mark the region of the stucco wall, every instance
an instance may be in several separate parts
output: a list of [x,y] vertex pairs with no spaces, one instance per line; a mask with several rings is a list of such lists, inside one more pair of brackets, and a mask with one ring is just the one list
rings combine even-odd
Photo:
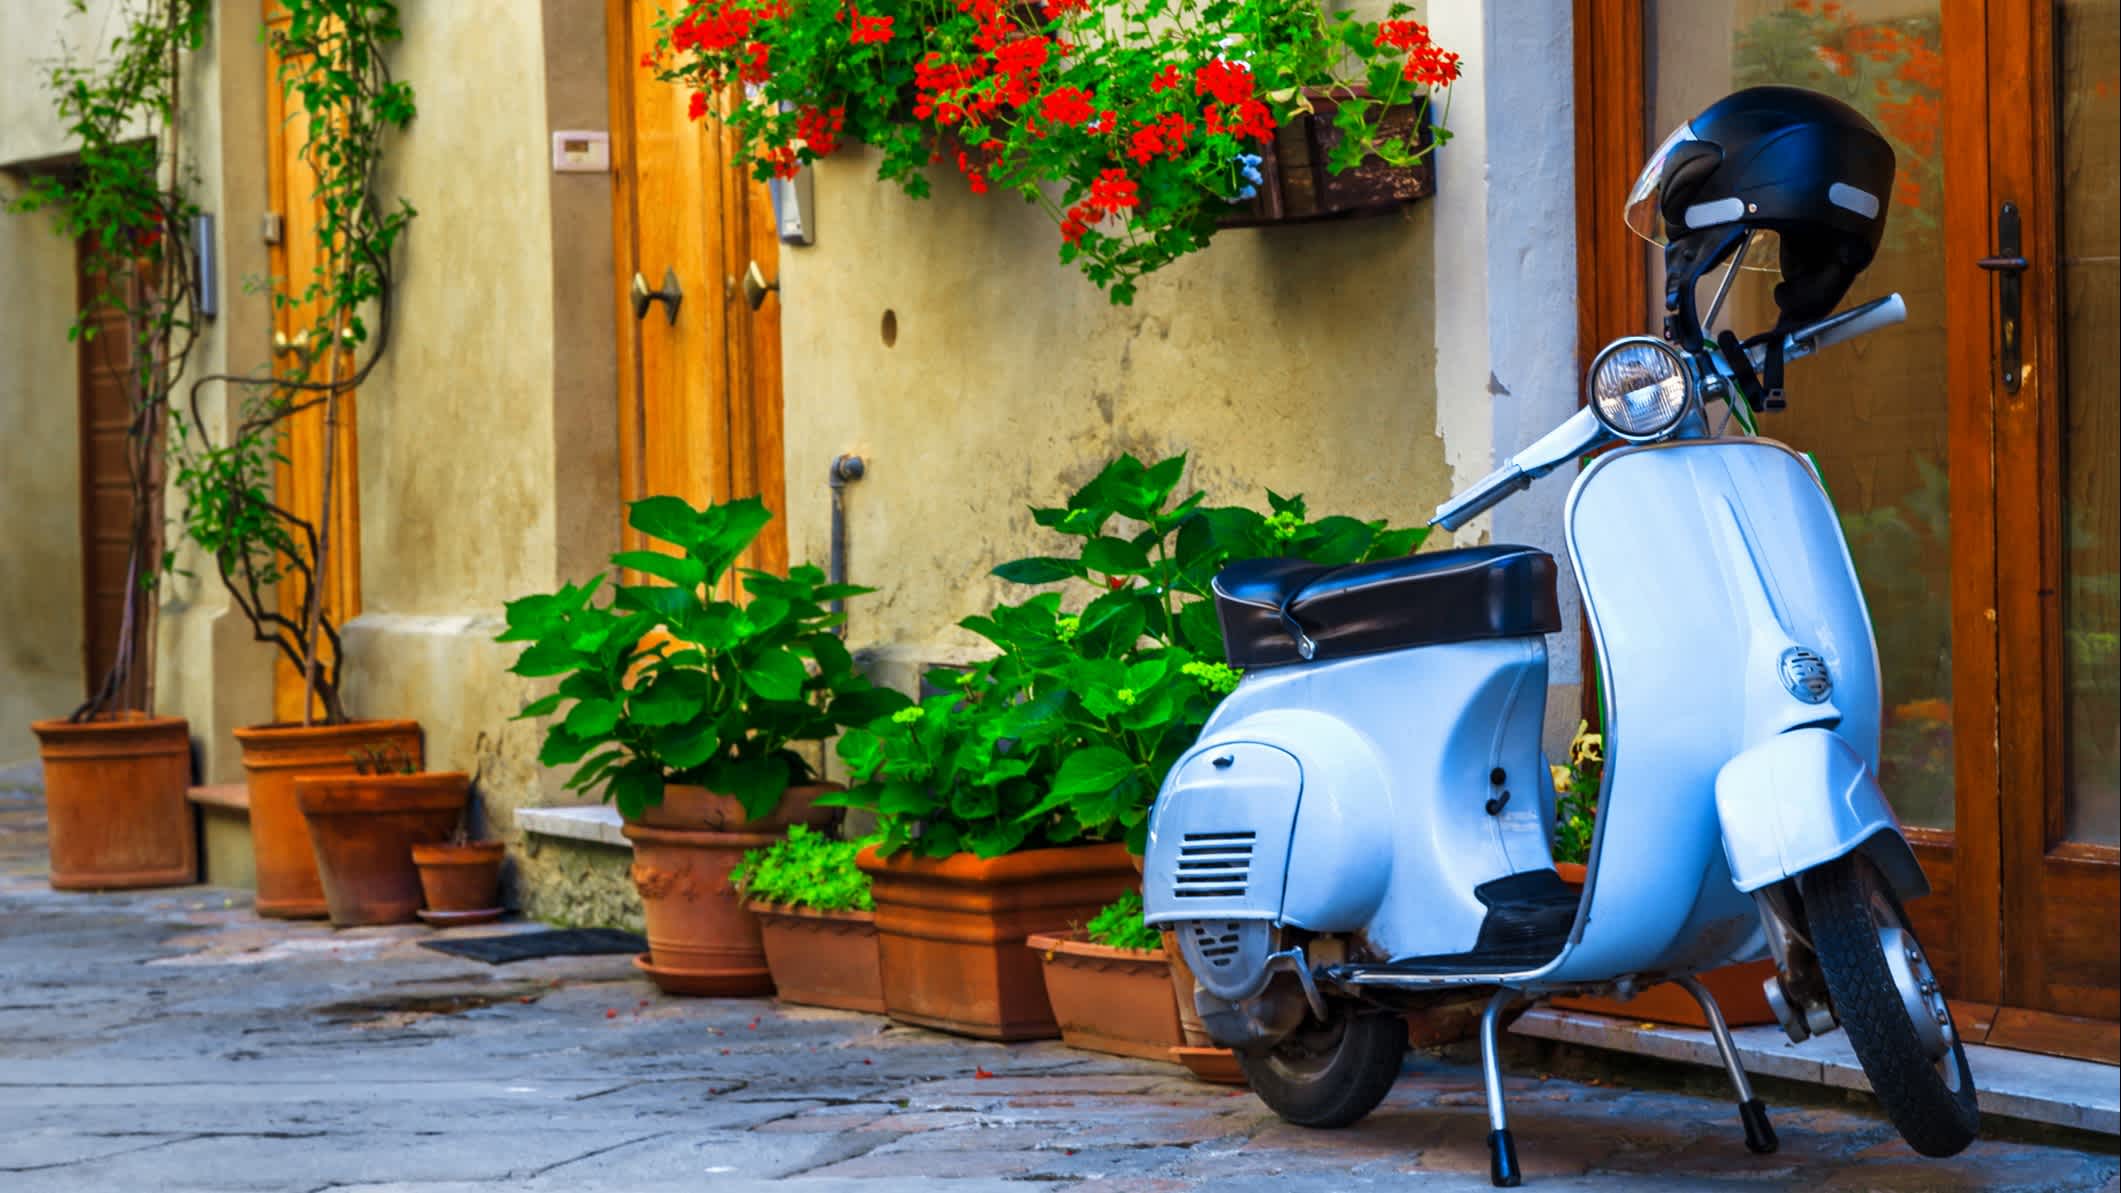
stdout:
[[84,65],[97,61],[118,29],[115,20],[122,6],[118,0],[88,0],[77,13],[72,0],[12,0],[0,6],[0,167],[58,157],[72,151],[64,125],[54,113],[47,84],[51,68],[63,62]]

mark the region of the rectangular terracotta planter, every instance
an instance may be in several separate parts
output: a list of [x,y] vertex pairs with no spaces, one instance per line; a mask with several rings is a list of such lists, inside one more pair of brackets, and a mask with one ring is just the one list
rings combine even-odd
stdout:
[[1139,881],[1123,847],[1115,844],[1024,851],[986,860],[964,853],[941,859],[917,858],[903,852],[886,860],[865,849],[857,863],[871,877],[886,1013],[903,1022],[981,1038],[1007,1041],[1058,1037],[1060,1030],[1047,997],[1040,961],[1024,941],[1033,933],[1059,931],[1084,923]]
[[[1630,1000],[1583,996],[1555,997],[1548,1003],[1555,1008],[1601,1014],[1631,1021],[1706,1028],[1707,1022],[1694,998],[1677,985],[1666,983],[1648,988]],[[1767,1002],[1762,984],[1776,973],[1773,960],[1765,959],[1718,968],[1698,976],[1713,996],[1730,1028],[1775,1023],[1776,1019]],[[1566,884],[1580,892],[1586,874],[1582,863],[1558,863],[1556,868]]]
[[1168,960],[1162,949],[1142,950],[1121,949],[1092,943],[1081,933],[1033,934],[1026,944],[1043,962],[1046,991],[1065,1043],[1074,1048],[1158,1060],[1170,1060],[1171,1050],[1183,1044]]
[[779,998],[785,1002],[880,1014],[885,1010],[875,913],[862,911],[821,911],[785,904],[750,901],[745,906],[758,918],[767,960]]

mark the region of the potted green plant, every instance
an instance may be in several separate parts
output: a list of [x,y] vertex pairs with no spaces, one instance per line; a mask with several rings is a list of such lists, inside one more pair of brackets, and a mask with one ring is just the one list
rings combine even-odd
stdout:
[[746,853],[730,877],[759,923],[766,957],[778,998],[787,1002],[874,1013],[885,1011],[869,877],[856,864],[856,855],[867,842],[840,840],[802,825],[792,825],[783,839]]
[[[826,824],[836,813],[820,798],[831,790],[797,746],[825,741],[847,725],[865,723],[904,707],[908,700],[861,677],[836,630],[845,617],[828,605],[872,590],[827,582],[821,569],[804,564],[783,575],[732,567],[772,516],[756,497],[697,509],[676,497],[652,497],[630,505],[627,522],[659,548],[616,553],[613,564],[661,583],[621,583],[599,601],[599,580],[509,602],[501,641],[527,644],[510,670],[528,679],[557,679],[557,690],[527,705],[520,717],[550,717],[539,756],[544,766],[577,766],[568,788],[594,791],[617,806],[636,852],[632,875],[643,899],[650,951],[636,963],[668,992],[731,995],[770,994],[772,985],[757,922],[744,909],[729,876],[746,851],[769,845],[791,824]],[[724,596],[739,578],[746,600]]]
[[186,884],[197,879],[195,835],[185,792],[192,775],[188,725],[183,718],[152,715],[151,648],[161,539],[163,424],[174,387],[184,383],[198,325],[190,230],[196,207],[184,187],[185,171],[165,153],[165,134],[208,27],[209,6],[200,0],[179,1],[116,15],[118,32],[89,63],[62,61],[46,75],[55,115],[77,150],[71,170],[33,173],[5,206],[10,212],[47,215],[55,232],[80,245],[87,297],[68,331],[85,364],[105,373],[120,387],[124,401],[126,529],[116,637],[84,701],[66,716],[33,721],[43,767],[53,888],[116,889]]
[[[1276,130],[1297,121],[1315,127],[1321,176],[1376,169],[1413,171],[1445,134],[1428,135],[1430,95],[1458,78],[1461,63],[1399,4],[1375,21],[1318,0],[1248,0],[1176,6],[1159,0],[1073,0],[1033,4],[999,0],[874,0],[841,13],[767,0],[690,0],[668,15],[648,65],[659,77],[692,90],[691,114],[724,119],[760,178],[786,174],[853,141],[880,151],[878,174],[919,198],[929,193],[925,166],[947,160],[974,192],[1010,192],[1044,211],[1059,228],[1062,261],[1075,264],[1118,303],[1130,302],[1139,277],[1207,244],[1222,219],[1275,185],[1258,167],[1280,148]],[[1362,205],[1403,201],[1419,190],[1355,183]],[[733,83],[726,103],[709,99]]]
[[1238,676],[1227,665],[1208,587],[1216,570],[1233,557],[1300,553],[1324,562],[1349,562],[1409,551],[1422,534],[1349,518],[1306,519],[1302,499],[1269,494],[1270,514],[1240,507],[1205,507],[1205,494],[1175,495],[1186,461],[1178,456],[1150,465],[1122,455],[1060,507],[1033,509],[1034,519],[1072,542],[1071,554],[1018,559],[994,569],[1004,579],[1031,585],[1067,584],[1080,612],[1067,612],[1062,591],[1045,592],[960,623],[994,645],[994,657],[964,672],[939,670],[928,677],[940,694],[842,736],[839,749],[856,783],[833,801],[871,808],[878,814],[878,844],[860,859],[873,878],[888,1008],[910,1022],[996,1038],[1025,1038],[1058,1032],[1028,935],[1081,923],[1137,884],[1127,847],[1139,852],[1156,789]]
[[305,775],[294,778],[295,798],[306,824],[331,922],[339,927],[412,921],[422,904],[423,888],[412,854],[416,847],[447,838],[463,815],[470,793],[470,776],[463,772],[423,772],[408,753],[390,745],[355,752],[353,775]]
[[1130,891],[1101,910],[1079,931],[1029,936],[1027,946],[1042,959],[1045,986],[1065,1043],[1075,1048],[1168,1061],[1173,1049],[1183,1045],[1170,969],[1158,932],[1144,922],[1141,895]]

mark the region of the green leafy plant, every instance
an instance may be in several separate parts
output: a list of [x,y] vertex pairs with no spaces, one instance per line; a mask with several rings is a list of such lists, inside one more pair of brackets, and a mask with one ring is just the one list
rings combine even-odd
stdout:
[[1595,829],[1595,820],[1604,766],[1602,734],[1590,733],[1587,722],[1581,721],[1570,744],[1568,763],[1551,765],[1551,777],[1557,794],[1553,854],[1557,862],[1587,863]]
[[771,515],[756,497],[699,509],[667,495],[631,504],[628,524],[668,550],[621,551],[611,562],[666,583],[619,585],[602,604],[594,601],[602,578],[509,602],[501,642],[528,642],[510,670],[526,678],[559,677],[558,690],[526,706],[518,719],[562,714],[548,726],[539,758],[545,766],[580,764],[567,787],[596,790],[630,820],[661,801],[667,782],[697,784],[736,797],[751,820],[771,814],[787,787],[815,776],[793,743],[828,739],[846,725],[865,723],[905,707],[909,700],[860,676],[835,629],[845,618],[826,606],[872,589],[826,582],[822,570],[805,564],[783,576],[742,568],[743,602],[714,595]]
[[[153,587],[160,573],[162,431],[173,388],[182,382],[196,336],[197,279],[191,244],[192,221],[198,210],[187,191],[174,118],[187,81],[186,64],[204,42],[212,9],[207,0],[142,0],[117,9],[118,30],[98,57],[86,65],[67,61],[52,67],[46,79],[56,113],[77,153],[66,170],[31,175],[5,206],[14,213],[48,213],[55,232],[84,246],[83,272],[93,290],[69,328],[69,339],[89,346],[124,388],[129,516],[126,541],[126,574],[119,637],[110,665],[69,719],[79,722],[148,702]],[[112,321],[117,331],[98,345],[98,327]],[[72,0],[76,12],[86,12],[85,0]]]
[[1085,929],[1088,939],[1093,943],[1113,948],[1143,951],[1157,950],[1162,947],[1159,932],[1145,923],[1143,899],[1138,891],[1130,891],[1104,908],[1090,920]]
[[1123,454],[1059,507],[1033,509],[1034,520],[1070,541],[1071,553],[1018,559],[993,569],[1005,581],[1059,588],[960,622],[996,647],[997,656],[966,672],[930,673],[943,694],[844,736],[839,748],[857,783],[837,801],[877,810],[883,853],[907,847],[930,858],[964,850],[990,857],[1028,845],[1121,839],[1139,853],[1155,791],[1240,675],[1226,664],[1209,584],[1232,559],[1288,555],[1338,565],[1407,554],[1427,533],[1338,515],[1310,521],[1303,498],[1267,493],[1268,512],[1237,506],[1207,507],[1204,492],[1177,496],[1186,461],[1182,455],[1150,465]]
[[764,848],[747,851],[729,877],[746,899],[826,911],[868,911],[874,908],[869,877],[857,867],[856,857],[867,841],[835,839],[801,825],[792,826],[784,839]]
[[[391,76],[384,50],[403,37],[396,4],[387,0],[278,0],[287,20],[266,27],[266,37],[280,63],[279,83],[303,108],[301,157],[314,180],[316,266],[311,278],[276,280],[271,298],[277,309],[309,313],[308,325],[295,331],[266,375],[212,374],[193,381],[186,408],[174,412],[173,479],[184,500],[181,523],[187,537],[213,564],[258,641],[268,643],[304,677],[303,724],[346,720],[339,690],[341,635],[323,600],[331,559],[342,403],[371,373],[389,347],[397,246],[415,212],[403,199],[388,209],[375,196],[386,142],[416,115],[412,88]],[[276,469],[283,460],[290,419],[312,409],[322,412],[321,461],[312,502],[296,502],[276,490]],[[212,383],[235,384],[244,396],[222,432],[201,404],[201,394]],[[292,580],[295,598],[283,606],[281,585]]]
[[[1370,158],[1402,166],[1419,160],[1435,143],[1421,138],[1431,90],[1445,88],[1460,75],[1460,56],[1437,46],[1406,4],[1393,4],[1384,20],[1368,20],[1320,0],[863,0],[857,3],[790,3],[785,0],[690,0],[664,16],[659,44],[644,65],[692,92],[692,116],[714,114],[732,126],[760,178],[789,173],[852,140],[880,150],[879,175],[919,198],[929,193],[926,166],[951,160],[974,192],[1008,191],[1045,212],[1060,229],[1062,261],[1075,263],[1117,303],[1130,302],[1139,277],[1207,244],[1222,216],[1261,183],[1259,154],[1282,124],[1314,110],[1308,92],[1329,92],[1339,141],[1327,165],[1336,174]],[[1411,102],[1424,108],[1411,133],[1383,132],[1382,110]]]

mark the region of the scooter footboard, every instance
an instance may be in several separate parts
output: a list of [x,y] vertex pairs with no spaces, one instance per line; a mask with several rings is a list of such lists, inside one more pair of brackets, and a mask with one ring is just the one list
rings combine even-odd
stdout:
[[1875,777],[1861,755],[1840,735],[1822,727],[1794,729],[1750,748],[1725,764],[1716,777],[1715,794],[1725,849],[1734,883],[1740,891],[1750,893],[1859,850],[1871,859],[1902,901],[1928,894],[1930,886]]

